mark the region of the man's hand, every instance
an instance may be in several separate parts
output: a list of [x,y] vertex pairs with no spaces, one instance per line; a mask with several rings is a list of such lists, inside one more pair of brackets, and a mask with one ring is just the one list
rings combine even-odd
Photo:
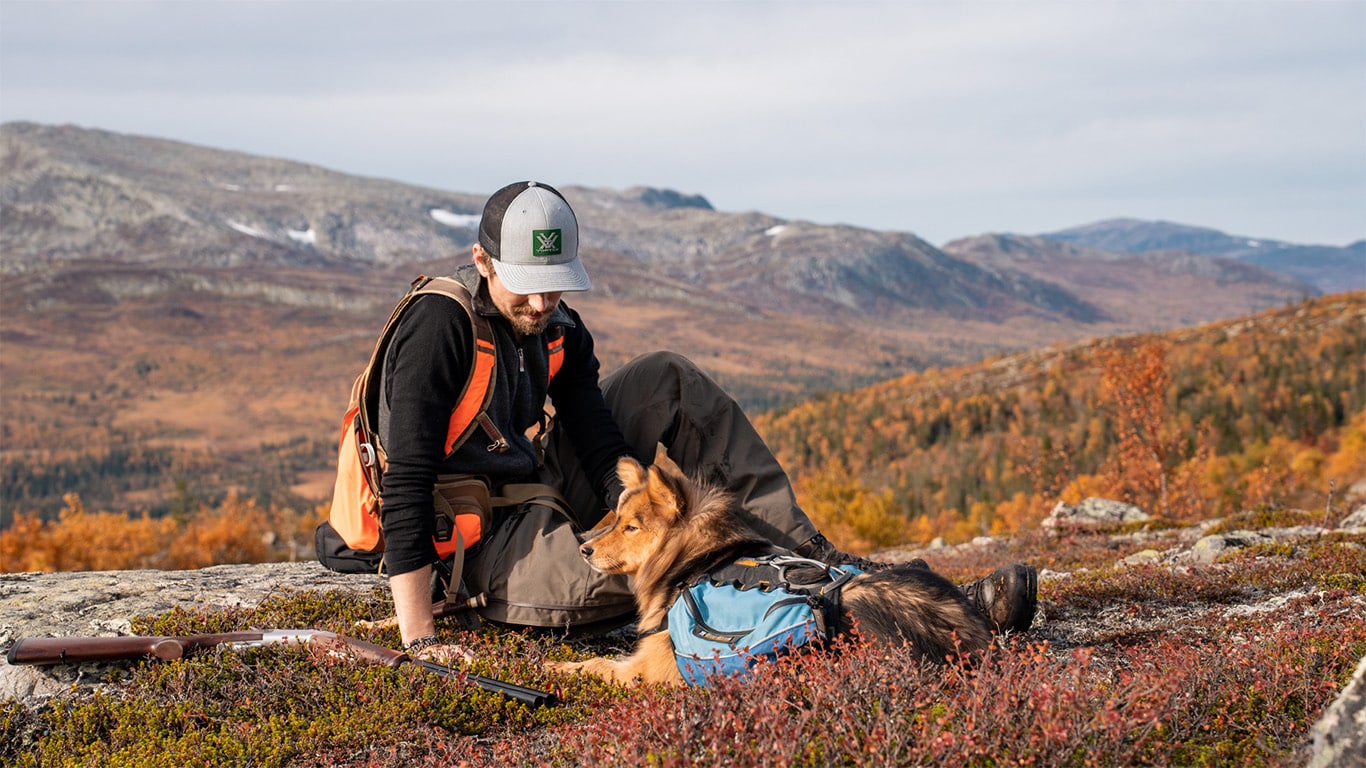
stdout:
[[445,666],[452,666],[457,663],[464,664],[474,661],[476,657],[474,653],[466,647],[455,644],[440,644],[429,646],[420,650],[412,655],[418,660],[431,662]]

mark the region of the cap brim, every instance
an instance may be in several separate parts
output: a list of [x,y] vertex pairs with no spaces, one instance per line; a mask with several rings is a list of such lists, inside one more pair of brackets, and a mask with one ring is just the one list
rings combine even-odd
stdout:
[[579,259],[575,258],[570,262],[553,265],[519,265],[498,261],[495,268],[497,275],[507,289],[513,293],[520,295],[547,293],[587,291],[591,289],[591,282]]

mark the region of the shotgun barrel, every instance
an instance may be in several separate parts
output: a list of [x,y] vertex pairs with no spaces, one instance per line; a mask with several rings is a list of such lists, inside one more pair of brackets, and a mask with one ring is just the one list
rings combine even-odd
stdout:
[[533,707],[553,705],[556,701],[555,696],[550,693],[509,683],[499,680],[457,670],[433,662],[412,658],[407,653],[357,639],[328,632],[317,631],[308,640],[309,644],[331,651],[342,650],[341,646],[358,658],[394,668],[410,662],[427,671],[448,678],[463,678],[485,690],[498,693]]
[[227,646],[235,650],[279,644],[306,644],[325,652],[344,655],[393,668],[409,663],[448,679],[465,680],[485,690],[503,695],[533,707],[552,705],[557,701],[553,694],[458,670],[432,662],[414,659],[404,652],[323,630],[269,630],[193,635],[177,637],[151,636],[23,638],[16,641],[5,656],[9,664],[45,665],[142,659],[176,660],[217,646]]

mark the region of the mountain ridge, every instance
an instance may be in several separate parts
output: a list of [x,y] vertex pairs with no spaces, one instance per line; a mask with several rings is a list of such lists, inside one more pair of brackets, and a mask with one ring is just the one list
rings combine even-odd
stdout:
[[1230,235],[1218,230],[1164,221],[1151,221],[1128,218],[1114,218],[1037,236],[1121,253],[1142,254],[1181,252],[1202,256],[1224,257],[1290,275],[1313,285],[1324,294],[1366,289],[1366,238],[1342,247],[1314,244],[1294,244],[1272,239]]
[[[10,475],[70,476],[124,455],[95,493],[117,493],[134,505],[168,495],[171,482],[223,465],[217,486],[283,482],[289,472],[310,472],[322,485],[338,413],[387,313],[416,274],[445,274],[468,258],[484,196],[344,174],[307,164],[72,126],[0,124],[0,297],[3,463]],[[1263,270],[1203,275],[1176,255],[1144,257],[1177,276],[1150,286],[1122,256],[1096,260],[1087,283],[1062,273],[1077,266],[1033,241],[1013,244],[1038,253],[1016,263],[970,249],[937,248],[913,234],[787,220],[757,212],[716,212],[704,196],[648,187],[611,190],[561,185],[576,210],[593,291],[564,298],[589,321],[606,372],[641,352],[668,348],[696,359],[752,412],[934,366],[946,366],[1057,342],[1144,331],[1234,316],[1296,301],[1315,289]],[[47,509],[60,504],[62,481],[45,479]],[[129,480],[121,474],[156,472],[158,479]]]

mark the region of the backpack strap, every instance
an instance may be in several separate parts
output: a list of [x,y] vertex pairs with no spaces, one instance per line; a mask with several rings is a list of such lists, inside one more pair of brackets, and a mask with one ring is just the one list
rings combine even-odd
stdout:
[[[383,362],[383,358],[401,317],[418,297],[434,294],[445,296],[460,304],[470,319],[474,337],[474,361],[471,374],[460,394],[449,420],[445,445],[446,457],[452,455],[473,433],[476,427],[482,427],[491,438],[490,451],[507,451],[507,442],[485,413],[493,392],[493,383],[496,366],[496,348],[492,329],[487,319],[474,310],[471,295],[465,286],[453,278],[419,276],[395,307],[378,338],[368,364],[353,386],[353,401],[363,396],[364,400],[358,414],[358,431],[362,434],[375,434],[378,424],[372,422],[378,412],[379,388],[371,386]],[[381,471],[388,463],[382,447],[377,442],[365,444],[361,451],[373,454]]]
[[449,419],[444,449],[447,457],[453,455],[472,435],[477,427],[483,428],[491,440],[488,449],[491,453],[508,451],[508,442],[485,413],[493,394],[497,355],[493,331],[488,319],[474,310],[472,296],[463,284],[450,277],[425,278],[419,277],[410,293],[412,297],[429,294],[443,295],[459,303],[471,321],[474,359],[470,376],[460,394]]
[[560,325],[547,330],[546,340],[548,361],[548,382],[553,380],[563,364],[564,360],[564,329]]
[[377,418],[380,387],[371,385],[377,380],[383,358],[401,317],[431,279],[419,276],[413,283],[410,289],[395,306],[377,338],[368,362],[356,379],[353,385],[351,401],[358,405],[355,420],[355,429],[361,441],[358,448],[365,466],[381,473],[387,466],[387,458],[377,438],[372,443],[367,437],[371,435],[377,435]]
[[498,489],[491,501],[492,507],[518,507],[527,503],[534,503],[551,508],[577,526],[577,523],[571,513],[569,504],[555,487],[540,483],[508,483]]
[[[486,412],[493,395],[497,358],[495,337],[488,319],[474,310],[471,297],[464,285],[449,277],[433,278],[419,278],[420,285],[415,281],[415,294],[435,293],[449,297],[461,304],[470,318],[474,336],[474,362],[471,375],[460,395],[449,421],[445,446],[446,456],[451,456],[471,437],[477,427],[483,429],[490,439],[487,451],[501,453],[509,450],[509,444]],[[564,332],[562,327],[556,326],[548,330],[546,337],[548,368],[547,382],[552,381],[563,365],[564,357]],[[547,430],[543,420],[538,438]]]

